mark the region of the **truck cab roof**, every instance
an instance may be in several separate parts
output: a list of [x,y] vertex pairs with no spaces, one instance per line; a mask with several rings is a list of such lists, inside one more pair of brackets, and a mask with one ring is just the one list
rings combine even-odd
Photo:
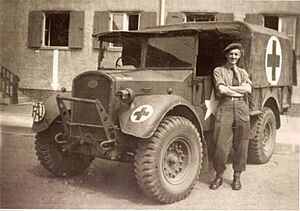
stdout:
[[[231,22],[196,22],[175,24],[171,25],[157,26],[140,30],[128,31],[116,31],[100,33],[93,36],[100,41],[104,42],[131,43],[133,44],[142,40],[151,39],[155,37],[159,37],[169,39],[176,37],[195,36],[198,40],[198,46],[193,46],[198,57],[196,75],[210,75],[215,67],[224,63],[224,58],[223,49],[229,44],[233,42],[240,42],[244,48],[244,55],[241,59],[240,66],[246,70],[252,78],[254,87],[261,87],[291,85],[293,80],[288,71],[293,63],[293,50],[291,41],[287,35],[278,31],[261,26],[238,21]],[[180,46],[183,48],[179,51],[183,51],[184,46]],[[173,50],[178,52],[178,49]],[[177,47],[180,45],[177,43]],[[191,42],[189,45],[193,45]]]
[[198,22],[182,23],[169,25],[165,25],[146,28],[147,29],[128,31],[117,31],[105,32],[93,35],[93,36],[99,40],[106,40],[111,38],[124,37],[122,38],[130,37],[149,36],[168,34],[195,34],[200,33],[206,31],[210,31],[215,32],[221,35],[231,35],[236,37],[245,38],[250,36],[251,37],[253,33],[272,35],[279,37],[282,39],[289,39],[288,36],[275,30],[271,29],[261,26],[244,22],[236,21],[231,22]]

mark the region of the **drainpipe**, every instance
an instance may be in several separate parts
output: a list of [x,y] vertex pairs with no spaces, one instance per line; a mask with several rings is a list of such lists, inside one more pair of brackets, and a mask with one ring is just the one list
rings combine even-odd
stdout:
[[59,52],[56,48],[54,51],[53,49],[53,58],[52,75],[52,80],[51,87],[52,85],[53,90],[57,90],[59,86],[58,79],[58,66]]
[[165,25],[165,0],[159,0],[159,25]]

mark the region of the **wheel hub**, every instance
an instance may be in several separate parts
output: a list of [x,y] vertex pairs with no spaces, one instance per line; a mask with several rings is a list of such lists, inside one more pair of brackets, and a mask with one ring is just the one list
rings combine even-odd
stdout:
[[164,159],[163,166],[164,176],[165,174],[166,179],[170,179],[172,180],[181,178],[182,173],[186,166],[185,158],[187,152],[185,144],[181,142],[173,142],[167,149]]

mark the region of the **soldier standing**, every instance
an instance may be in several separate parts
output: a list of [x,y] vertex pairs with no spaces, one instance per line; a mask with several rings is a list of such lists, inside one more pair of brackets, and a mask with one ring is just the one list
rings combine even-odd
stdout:
[[219,100],[219,104],[217,108],[215,124],[213,135],[215,143],[215,149],[213,161],[213,166],[216,172],[216,177],[210,185],[209,187],[214,190],[219,188],[223,182],[223,173],[226,167],[227,158],[232,147],[234,148],[233,166],[234,172],[232,186],[231,184],[233,190],[240,190],[241,188],[240,176],[242,171],[245,171],[246,166],[249,138],[250,123],[249,108],[244,99],[244,95],[251,93],[252,87],[252,83],[249,78],[248,74],[244,69],[237,67],[237,63],[244,52],[243,47],[240,43],[230,43],[223,51],[227,60],[226,64],[220,67],[214,68],[213,77],[217,96]]

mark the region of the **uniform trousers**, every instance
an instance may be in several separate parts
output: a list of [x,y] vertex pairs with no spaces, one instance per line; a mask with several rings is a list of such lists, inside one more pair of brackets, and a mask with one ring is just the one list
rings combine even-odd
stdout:
[[249,140],[250,124],[249,107],[244,100],[230,101],[224,101],[220,100],[219,104],[216,111],[216,117],[214,130],[213,135],[215,143],[215,148],[213,162],[213,166],[217,174],[222,175],[226,167],[227,159],[232,147],[234,152],[233,161],[233,166],[234,172],[239,173],[246,170],[246,165],[248,149]]

